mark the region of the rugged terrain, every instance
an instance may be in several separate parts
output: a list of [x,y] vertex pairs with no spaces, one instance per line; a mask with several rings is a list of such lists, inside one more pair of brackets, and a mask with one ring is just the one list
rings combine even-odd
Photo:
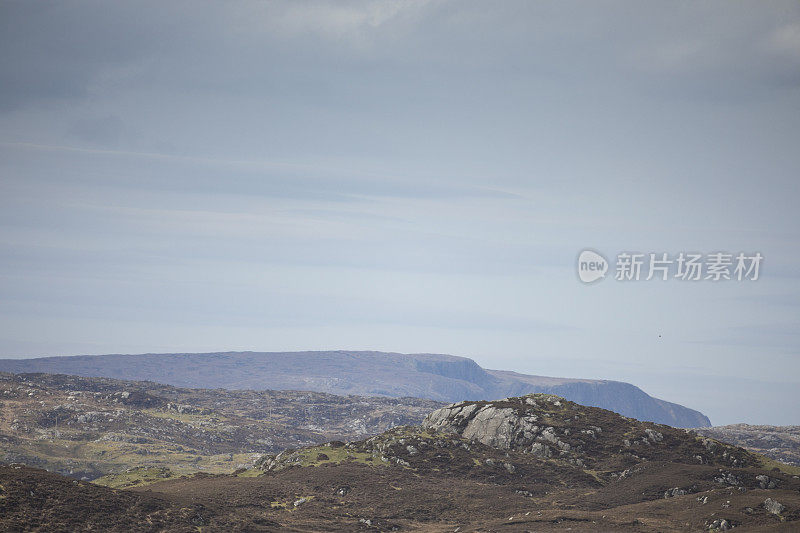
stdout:
[[800,525],[800,482],[796,471],[751,452],[684,430],[630,419],[605,410],[580,405],[549,395],[532,395],[492,402],[464,402],[435,410],[418,426],[395,427],[381,434],[347,444],[337,441],[262,456],[254,468],[229,475],[201,474],[119,491],[20,467],[0,467],[0,530],[12,524],[55,531],[93,528],[106,530],[243,531],[660,531],[796,531]]
[[800,466],[800,426],[780,426],[736,424],[732,425],[697,428],[698,433],[757,452],[785,463]]
[[310,392],[273,391],[236,391],[185,389],[148,382],[137,382],[60,375],[0,373],[0,460],[35,466],[79,478],[92,479],[105,476],[100,482],[121,485],[194,472],[229,472],[252,464],[254,459],[264,453],[336,439],[352,440],[375,434],[397,425],[417,423],[440,403],[412,398],[346,397]]
[[19,373],[41,372],[104,377],[131,380],[149,380],[181,387],[268,390],[306,390],[341,395],[358,395],[426,398],[444,402],[468,400],[492,400],[535,392],[555,394],[585,405],[602,407],[634,418],[682,427],[711,426],[711,421],[701,413],[683,406],[651,397],[633,385],[617,381],[559,378],[526,375],[513,372],[484,369],[471,359],[442,354],[405,354],[380,352],[327,351],[323,352],[237,352],[194,354],[154,354],[57,357],[0,360],[0,371]]

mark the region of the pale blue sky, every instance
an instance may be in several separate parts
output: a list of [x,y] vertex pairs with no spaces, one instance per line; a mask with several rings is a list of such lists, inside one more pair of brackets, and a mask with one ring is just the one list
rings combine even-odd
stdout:
[[[700,409],[718,424],[735,422],[800,424],[800,270],[798,201],[800,192],[800,5],[795,2],[331,2],[151,3],[64,2],[52,4],[7,1],[0,4],[0,355],[11,357],[118,352],[343,349],[449,353],[472,357],[484,366],[537,374],[629,380],[653,395]],[[575,257],[586,246],[603,252],[760,251],[765,257],[761,279],[754,283],[603,282],[583,287],[575,276]]]

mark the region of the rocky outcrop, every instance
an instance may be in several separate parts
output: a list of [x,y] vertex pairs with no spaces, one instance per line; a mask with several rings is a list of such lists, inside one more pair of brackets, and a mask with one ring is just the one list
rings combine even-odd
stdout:
[[443,408],[433,412],[423,421],[423,427],[441,431],[452,431],[458,433],[465,439],[481,442],[486,445],[502,449],[518,449],[534,444],[533,439],[540,434],[551,437],[551,442],[556,441],[551,428],[542,429],[536,424],[538,417],[534,414],[527,414],[520,416],[515,409],[508,407],[496,407],[491,404],[480,406],[476,403],[466,403]]

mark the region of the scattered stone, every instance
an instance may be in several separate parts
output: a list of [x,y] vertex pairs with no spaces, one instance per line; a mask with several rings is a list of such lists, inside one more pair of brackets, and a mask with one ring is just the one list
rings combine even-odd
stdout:
[[727,531],[731,529],[731,523],[726,519],[715,519],[708,527],[708,531]]
[[741,484],[739,479],[733,474],[729,472],[722,472],[722,475],[714,478],[717,483],[726,484],[732,486],[738,486]]
[[654,430],[650,428],[645,428],[645,432],[650,441],[655,442],[659,442],[663,441],[663,434]]
[[777,485],[777,480],[772,479],[768,476],[764,475],[758,475],[754,478],[759,482],[760,489],[774,489]]
[[676,487],[675,488],[665,491],[664,496],[665,500],[667,498],[678,496],[686,495],[687,491],[683,489]]
[[779,515],[785,510],[785,506],[781,504],[777,501],[771,498],[767,498],[764,502],[764,507],[767,512],[777,515]]
[[552,451],[547,445],[537,442],[531,446],[530,453],[538,457],[544,458],[548,458],[552,456]]

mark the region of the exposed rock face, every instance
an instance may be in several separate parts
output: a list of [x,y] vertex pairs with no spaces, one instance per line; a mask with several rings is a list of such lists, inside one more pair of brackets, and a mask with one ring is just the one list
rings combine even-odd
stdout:
[[[534,437],[540,432],[540,427],[535,424],[537,417],[533,414],[520,417],[514,408],[499,408],[489,404],[480,407],[475,403],[466,403],[440,409],[430,414],[423,422],[423,426],[437,430],[454,431],[460,433],[463,438],[477,441],[490,446],[502,449],[517,449],[533,442]],[[541,435],[549,435],[553,440],[557,441],[552,433],[546,433],[553,428],[547,428]]]

